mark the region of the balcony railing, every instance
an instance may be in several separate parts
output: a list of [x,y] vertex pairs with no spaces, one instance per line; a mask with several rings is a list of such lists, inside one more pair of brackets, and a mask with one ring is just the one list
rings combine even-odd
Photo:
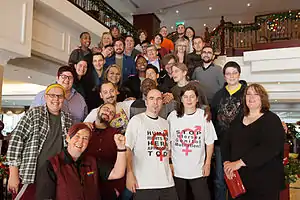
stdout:
[[275,41],[292,40],[300,40],[300,10],[295,10],[293,11],[281,12],[264,15],[260,15],[255,17],[255,22],[250,24],[234,24],[230,22],[225,22],[224,18],[221,19],[220,25],[210,32],[206,27],[205,38],[206,42],[210,42],[216,51],[222,55],[227,54],[226,50],[237,49],[252,50],[254,45],[258,43],[270,43]]
[[108,4],[105,1],[101,0],[67,0],[69,1],[77,7],[83,11],[108,28],[114,25],[118,26],[121,33],[121,34],[125,35],[129,34],[134,35],[136,34],[136,31],[132,24],[131,24],[124,18],[115,10]]

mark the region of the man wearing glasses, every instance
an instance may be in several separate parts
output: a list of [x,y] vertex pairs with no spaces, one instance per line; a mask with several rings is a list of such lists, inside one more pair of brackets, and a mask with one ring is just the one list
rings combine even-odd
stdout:
[[[65,98],[63,102],[62,109],[62,110],[71,114],[71,117],[74,123],[82,122],[85,118],[88,112],[87,106],[85,101],[83,97],[74,89],[72,87],[74,80],[74,72],[72,68],[68,66],[63,66],[58,69],[56,80],[58,84],[62,85],[65,91]],[[32,103],[31,107],[35,107],[45,105],[46,103],[45,94],[45,90],[44,90],[39,93],[36,96],[33,102]]]
[[211,104],[212,99],[215,93],[223,87],[225,82],[221,67],[213,63],[214,59],[214,54],[213,50],[211,46],[204,46],[201,53],[201,57],[203,61],[203,65],[195,69],[193,74],[192,76],[192,80],[197,80],[202,84],[204,92],[205,93],[208,100],[208,103]]
[[23,199],[25,200],[34,199],[35,191],[35,181],[39,179],[39,170],[44,164],[48,158],[53,156],[62,151],[63,147],[66,146],[65,139],[68,130],[72,124],[72,120],[69,113],[61,111],[66,94],[64,87],[59,84],[50,84],[44,92],[45,105],[29,109],[21,119],[12,133],[11,140],[10,138],[7,154],[7,163],[9,166],[10,173],[8,181],[8,188],[13,194],[14,199]]
[[218,137],[218,139],[215,143],[215,150],[214,148],[215,156],[215,167],[214,186],[215,200],[226,200],[226,186],[224,178],[223,161],[222,162],[221,149],[222,143],[224,136],[228,130],[232,121],[243,114],[243,105],[242,100],[245,89],[247,85],[246,81],[240,80],[241,69],[238,63],[231,61],[223,66],[223,73],[226,83],[214,96],[211,105],[212,120]]
[[159,72],[162,70],[162,64],[159,58],[157,49],[154,45],[150,44],[149,46],[148,44],[147,50],[148,64],[151,64],[157,68]]

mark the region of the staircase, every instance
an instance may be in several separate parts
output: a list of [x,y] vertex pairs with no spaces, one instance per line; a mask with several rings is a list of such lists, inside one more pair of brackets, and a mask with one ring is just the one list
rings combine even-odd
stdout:
[[122,35],[136,35],[136,31],[132,24],[131,24],[124,18],[115,10],[108,4],[105,1],[101,0],[67,0],[72,3],[77,7],[85,12],[103,25],[107,27],[108,29],[113,25],[117,25]]
[[220,25],[210,32],[207,26],[204,36],[205,36],[205,41],[210,43],[214,47],[215,51],[222,55],[233,56],[242,56],[244,51],[290,47],[300,47],[300,10],[292,10],[294,11],[289,11],[274,13],[263,15],[255,16],[254,22],[249,24],[234,24],[231,22],[225,22],[223,15],[220,22]]

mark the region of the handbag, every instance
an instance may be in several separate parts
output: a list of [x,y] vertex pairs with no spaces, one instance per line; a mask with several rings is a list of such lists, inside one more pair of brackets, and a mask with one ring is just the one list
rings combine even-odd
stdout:
[[228,179],[225,173],[224,177],[227,185],[227,186],[232,198],[234,199],[239,196],[245,193],[246,191],[245,187],[244,186],[240,176],[237,170],[232,173],[234,174],[232,179]]

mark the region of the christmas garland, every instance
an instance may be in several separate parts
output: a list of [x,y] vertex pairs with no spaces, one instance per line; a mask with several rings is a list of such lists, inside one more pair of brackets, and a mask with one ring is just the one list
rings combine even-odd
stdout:
[[9,173],[9,169],[7,165],[4,164],[6,160],[5,156],[0,155],[0,179],[7,178]]
[[287,184],[294,183],[296,182],[299,177],[300,179],[300,163],[299,159],[295,158],[288,157],[290,158],[284,158],[283,162],[284,166],[284,168],[285,180]]

